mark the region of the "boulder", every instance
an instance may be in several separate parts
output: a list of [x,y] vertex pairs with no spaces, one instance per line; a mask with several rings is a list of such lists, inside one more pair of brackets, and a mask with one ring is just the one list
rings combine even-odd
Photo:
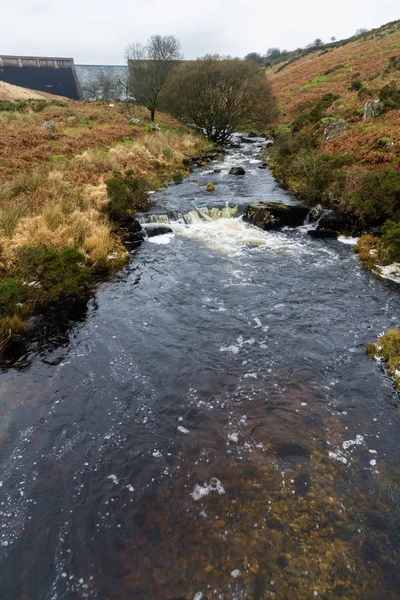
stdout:
[[161,131],[161,126],[157,123],[151,123],[148,128],[151,131]]
[[133,125],[139,126],[142,125],[142,121],[139,119],[133,117],[129,117],[128,120],[129,123]]
[[218,168],[216,168],[215,170],[214,168],[214,173],[218,174],[222,172],[222,169]]
[[246,172],[242,166],[235,166],[230,169],[229,174],[234,175],[245,175]]
[[215,184],[212,182],[208,182],[206,188],[207,192],[211,192],[215,190]]
[[244,216],[244,220],[264,230],[273,230],[284,226],[295,227],[303,225],[309,211],[309,208],[299,205],[286,205],[282,203],[266,202],[251,203],[247,208]]
[[169,227],[165,225],[147,225],[146,223],[145,228],[145,233],[146,231],[148,237],[154,237],[159,235],[163,235],[169,233],[173,233],[173,230]]
[[76,124],[77,120],[78,119],[74,116],[71,116],[67,117],[67,126],[74,126]]
[[324,136],[326,140],[330,140],[335,138],[341,135],[349,129],[349,125],[344,119],[340,119],[335,122],[326,125],[324,131]]
[[54,121],[52,120],[48,120],[50,121],[46,121],[42,126],[42,130],[43,129],[49,132],[53,132],[52,133],[56,131],[56,127]]
[[325,211],[319,221],[317,229],[318,231],[325,230],[329,230],[334,231],[340,233],[346,233],[351,232],[353,228],[353,224],[350,217],[345,212],[329,210]]
[[365,103],[364,110],[363,120],[370,118],[379,116],[383,113],[384,109],[384,104],[378,99],[374,99],[376,100],[370,100]]

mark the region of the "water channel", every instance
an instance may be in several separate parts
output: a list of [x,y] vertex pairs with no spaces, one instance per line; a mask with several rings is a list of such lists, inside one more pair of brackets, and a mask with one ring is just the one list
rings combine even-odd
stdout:
[[[143,220],[170,223],[174,233],[149,239],[133,252],[128,266],[98,287],[87,302],[75,303],[64,313],[49,314],[16,355],[3,360],[0,378],[0,597],[6,600],[111,600],[312,599],[394,599],[400,597],[399,551],[400,547],[400,428],[397,393],[378,364],[366,358],[365,345],[400,320],[400,295],[396,287],[363,270],[348,240],[316,240],[307,235],[307,227],[265,233],[244,223],[240,216],[245,205],[256,200],[295,202],[277,185],[268,170],[258,168],[261,139],[244,142],[205,169],[196,169],[184,183],[156,193],[157,213]],[[231,165],[243,164],[246,176],[228,175]],[[207,181],[215,182],[215,193],[206,193]]]

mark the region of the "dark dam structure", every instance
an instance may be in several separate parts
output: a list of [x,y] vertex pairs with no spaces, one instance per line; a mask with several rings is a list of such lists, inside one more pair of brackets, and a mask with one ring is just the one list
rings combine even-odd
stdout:
[[38,57],[33,57],[11,56],[0,55],[0,81],[26,88],[62,96],[79,101],[83,98],[81,89],[75,69],[74,60],[70,58]]

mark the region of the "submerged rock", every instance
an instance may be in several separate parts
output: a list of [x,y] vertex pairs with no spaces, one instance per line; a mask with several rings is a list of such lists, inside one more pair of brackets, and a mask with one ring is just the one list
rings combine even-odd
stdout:
[[245,175],[246,172],[242,166],[235,166],[230,169],[229,174],[234,175]]
[[282,203],[266,202],[251,203],[247,208],[244,217],[245,220],[265,230],[273,230],[285,226],[294,227],[303,225],[309,211],[307,207],[299,205],[286,205]]
[[383,112],[384,110],[384,106],[382,102],[378,99],[374,99],[376,100],[371,100],[367,101],[364,107],[364,113],[363,118],[364,120],[369,118],[376,117],[380,116]]
[[165,225],[146,225],[145,227],[145,231],[147,234],[148,238],[154,237],[159,235],[163,235],[169,233],[173,233],[173,230],[169,227]]

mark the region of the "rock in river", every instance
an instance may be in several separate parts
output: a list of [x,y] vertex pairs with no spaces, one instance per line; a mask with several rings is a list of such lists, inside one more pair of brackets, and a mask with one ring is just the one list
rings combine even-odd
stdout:
[[167,226],[163,225],[149,225],[145,224],[145,230],[149,238],[173,232],[171,228]]
[[229,174],[236,175],[245,175],[245,171],[243,167],[241,166],[235,166],[230,169]]
[[307,207],[299,205],[287,205],[282,203],[266,202],[257,202],[249,205],[246,210],[244,217],[245,220],[265,230],[273,230],[285,226],[294,227],[303,225],[306,217],[309,211]]

